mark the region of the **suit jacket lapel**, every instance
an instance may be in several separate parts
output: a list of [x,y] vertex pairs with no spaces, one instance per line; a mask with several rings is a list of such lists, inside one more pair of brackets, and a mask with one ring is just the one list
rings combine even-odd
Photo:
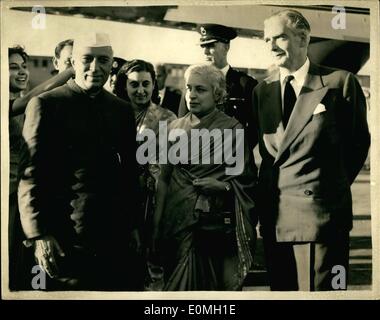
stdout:
[[305,126],[312,116],[313,112],[328,90],[328,87],[324,87],[322,81],[321,76],[318,71],[318,67],[311,63],[308,74],[306,78],[305,83],[298,97],[284,134],[283,139],[274,162],[275,163],[279,160],[284,152],[291,144]]

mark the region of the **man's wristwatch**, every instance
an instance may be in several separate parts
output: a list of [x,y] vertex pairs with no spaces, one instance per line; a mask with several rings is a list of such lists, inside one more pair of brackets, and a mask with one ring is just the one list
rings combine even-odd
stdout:
[[230,183],[226,182],[225,185],[225,191],[227,191],[227,192],[231,190],[231,188],[232,188]]

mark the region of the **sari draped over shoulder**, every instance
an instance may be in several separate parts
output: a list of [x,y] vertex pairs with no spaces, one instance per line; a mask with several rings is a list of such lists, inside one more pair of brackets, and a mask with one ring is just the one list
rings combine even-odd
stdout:
[[[169,125],[173,120],[177,119],[176,115],[172,112],[158,105],[151,103],[147,108],[135,115],[136,119],[136,123],[137,133],[142,134],[148,129],[153,131],[156,137],[159,132],[159,121],[166,121]],[[154,197],[156,185],[160,171],[159,164],[149,163],[139,167],[140,173],[139,175],[140,185],[143,191],[144,197],[142,205],[144,213],[144,220],[147,220],[154,210]]]
[[147,108],[136,115],[136,120],[137,132],[141,132],[147,128],[153,130],[157,135],[159,128],[159,121],[167,121],[168,124],[177,118],[175,114],[169,110],[161,107],[161,106],[151,103]]
[[[256,238],[255,227],[257,219],[254,213],[254,203],[252,199],[252,194],[256,179],[256,172],[253,163],[253,155],[248,149],[245,139],[237,139],[237,129],[241,129],[240,134],[244,134],[243,128],[238,121],[229,117],[218,109],[199,120],[190,113],[184,117],[172,122],[169,129],[183,129],[189,140],[187,163],[174,164],[165,202],[165,208],[161,221],[160,228],[162,236],[162,249],[165,261],[164,265],[166,276],[165,290],[173,291],[184,290],[239,290],[252,263],[252,252]],[[199,206],[212,206],[211,211],[224,210],[225,206],[231,205],[226,199],[230,198],[224,193],[208,196],[198,193],[192,183],[195,178],[204,178],[209,177],[222,181],[229,182],[232,187],[230,193],[232,200],[232,207],[235,217],[236,225],[231,235],[215,239],[212,234],[199,236]],[[225,169],[233,165],[228,165],[229,161],[216,161],[214,155],[224,149],[227,142],[227,138],[211,140],[211,143],[198,143],[199,148],[194,150],[195,139],[199,140],[199,136],[193,137],[192,129],[206,129],[210,132],[215,129],[225,134],[226,130],[232,133],[233,154],[242,150],[243,154],[234,155],[238,157],[243,157],[241,174],[237,175],[228,175]],[[202,164],[202,153],[210,153],[210,164]],[[237,144],[243,144],[243,149],[238,149]],[[199,165],[193,160],[199,158]]]
[[[155,210],[155,198],[158,178],[160,174],[160,166],[158,162],[159,142],[158,144],[159,139],[157,139],[147,143],[155,143],[154,147],[156,150],[156,155],[150,156],[147,164],[139,164],[139,184],[142,191],[142,196],[140,204],[140,210],[144,213],[143,222],[142,238],[145,248],[149,247],[152,231],[153,214]],[[159,135],[159,129],[160,121],[164,121],[168,125],[177,118],[175,114],[169,110],[165,109],[158,105],[152,103],[146,108],[135,115],[137,134],[145,135],[146,131],[153,131],[154,138]],[[136,275],[142,273],[145,278],[145,282],[146,290],[150,290],[150,286],[156,285],[154,282],[154,265],[152,265],[139,256],[134,260],[140,260],[141,264],[137,263],[135,273]],[[146,141],[138,141],[138,146],[140,146]],[[158,276],[162,279],[162,270]]]

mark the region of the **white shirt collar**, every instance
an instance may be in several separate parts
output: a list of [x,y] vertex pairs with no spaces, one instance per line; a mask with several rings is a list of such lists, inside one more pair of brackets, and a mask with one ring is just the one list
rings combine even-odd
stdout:
[[291,82],[297,96],[298,97],[302,88],[304,84],[309,70],[310,62],[309,58],[307,56],[305,63],[296,71],[292,73],[290,73],[287,69],[283,68],[280,68],[280,78],[282,90],[283,92],[285,77],[291,74],[292,76],[293,74],[294,78]]
[[166,87],[164,85],[164,88],[160,90],[159,91],[159,95],[161,99],[161,104],[162,102],[162,101],[165,95],[166,91]]
[[298,84],[303,85],[305,81],[309,69],[310,63],[310,61],[308,57],[307,56],[305,63],[296,71],[292,73],[290,73],[287,69],[283,68],[280,68],[280,79],[282,84],[284,83],[285,77],[291,74],[294,76],[294,79]]
[[226,66],[221,69],[220,69],[224,76],[226,77],[226,75],[230,67],[231,66],[227,64]]

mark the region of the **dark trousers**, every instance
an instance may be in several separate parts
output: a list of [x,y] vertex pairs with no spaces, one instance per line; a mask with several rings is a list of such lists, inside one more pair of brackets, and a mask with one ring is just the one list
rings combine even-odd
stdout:
[[[349,263],[349,232],[341,234],[337,233],[334,238],[324,242],[277,242],[274,238],[274,236],[264,237],[264,248],[271,290],[274,291],[315,291],[336,290],[333,285],[335,276],[338,275],[334,266],[341,266],[345,269],[345,283],[347,284],[348,269]],[[342,271],[341,267],[337,270]]]

